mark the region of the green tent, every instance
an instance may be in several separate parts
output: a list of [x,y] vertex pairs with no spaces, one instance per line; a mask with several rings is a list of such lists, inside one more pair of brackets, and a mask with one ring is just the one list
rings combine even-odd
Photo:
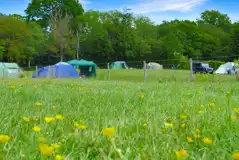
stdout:
[[70,64],[75,67],[75,68],[80,70],[80,76],[96,76],[96,64],[92,61],[82,60],[84,59],[78,60],[74,59],[74,60],[69,61],[66,63]]
[[15,63],[8,63],[0,62],[0,77],[11,77],[15,78],[20,77],[21,73],[20,67]]
[[121,61],[117,61],[112,63],[111,62],[110,69],[128,69],[128,67],[126,63],[127,62]]

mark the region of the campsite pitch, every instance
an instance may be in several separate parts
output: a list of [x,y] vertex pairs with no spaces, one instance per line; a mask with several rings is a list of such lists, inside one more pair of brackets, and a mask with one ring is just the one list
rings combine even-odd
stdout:
[[100,81],[92,80],[88,81],[82,80],[44,80],[20,79],[18,80],[2,80],[0,87],[1,97],[0,95],[1,107],[0,153],[1,159],[13,160],[18,159],[55,159],[57,160],[66,159],[166,159],[170,160],[177,159],[223,159],[227,160],[239,158],[239,101],[238,97],[239,89],[237,82],[226,82],[222,83],[202,82],[193,83],[185,82],[165,82],[155,83]]

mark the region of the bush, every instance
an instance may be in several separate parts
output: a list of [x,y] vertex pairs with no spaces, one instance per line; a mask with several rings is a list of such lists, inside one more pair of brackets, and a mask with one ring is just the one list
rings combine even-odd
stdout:
[[216,60],[211,60],[206,62],[210,65],[209,66],[215,69],[216,69],[220,67],[220,65],[225,64],[225,62]]

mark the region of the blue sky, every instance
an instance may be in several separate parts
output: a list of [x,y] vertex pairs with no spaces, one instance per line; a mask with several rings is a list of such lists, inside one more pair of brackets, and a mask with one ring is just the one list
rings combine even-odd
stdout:
[[[239,4],[238,0],[79,0],[82,4],[85,10],[91,9],[104,11],[117,9],[121,9],[126,7],[131,8],[134,13],[149,16],[155,23],[159,23],[164,20],[183,19],[195,20],[195,19],[200,17],[200,13],[207,9],[213,9],[218,10],[223,13],[227,13],[233,22],[239,20]],[[15,13],[24,15],[24,11],[28,3],[32,0],[0,0],[0,12],[7,14]]]

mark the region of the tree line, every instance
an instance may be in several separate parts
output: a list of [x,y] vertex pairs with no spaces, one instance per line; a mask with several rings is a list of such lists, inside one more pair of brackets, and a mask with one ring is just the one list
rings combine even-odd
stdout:
[[[91,10],[85,12],[81,4],[76,0],[33,0],[29,4],[25,11],[26,16],[14,14],[10,15],[4,15],[4,13],[0,13],[0,61],[13,62],[17,62],[23,65],[28,65],[32,62],[43,64],[50,64],[59,61],[65,61],[75,58],[92,60],[96,62],[110,62],[120,60],[128,61],[155,60],[173,60],[184,61],[191,57],[205,57],[226,56],[228,57],[239,56],[239,22],[232,23],[228,15],[215,10],[207,10],[201,13],[201,16],[196,21],[182,20],[163,21],[161,24],[156,24],[148,17],[140,15],[134,15],[129,8],[122,11],[115,10],[106,12]],[[219,60],[225,60],[225,58],[219,58]]]

